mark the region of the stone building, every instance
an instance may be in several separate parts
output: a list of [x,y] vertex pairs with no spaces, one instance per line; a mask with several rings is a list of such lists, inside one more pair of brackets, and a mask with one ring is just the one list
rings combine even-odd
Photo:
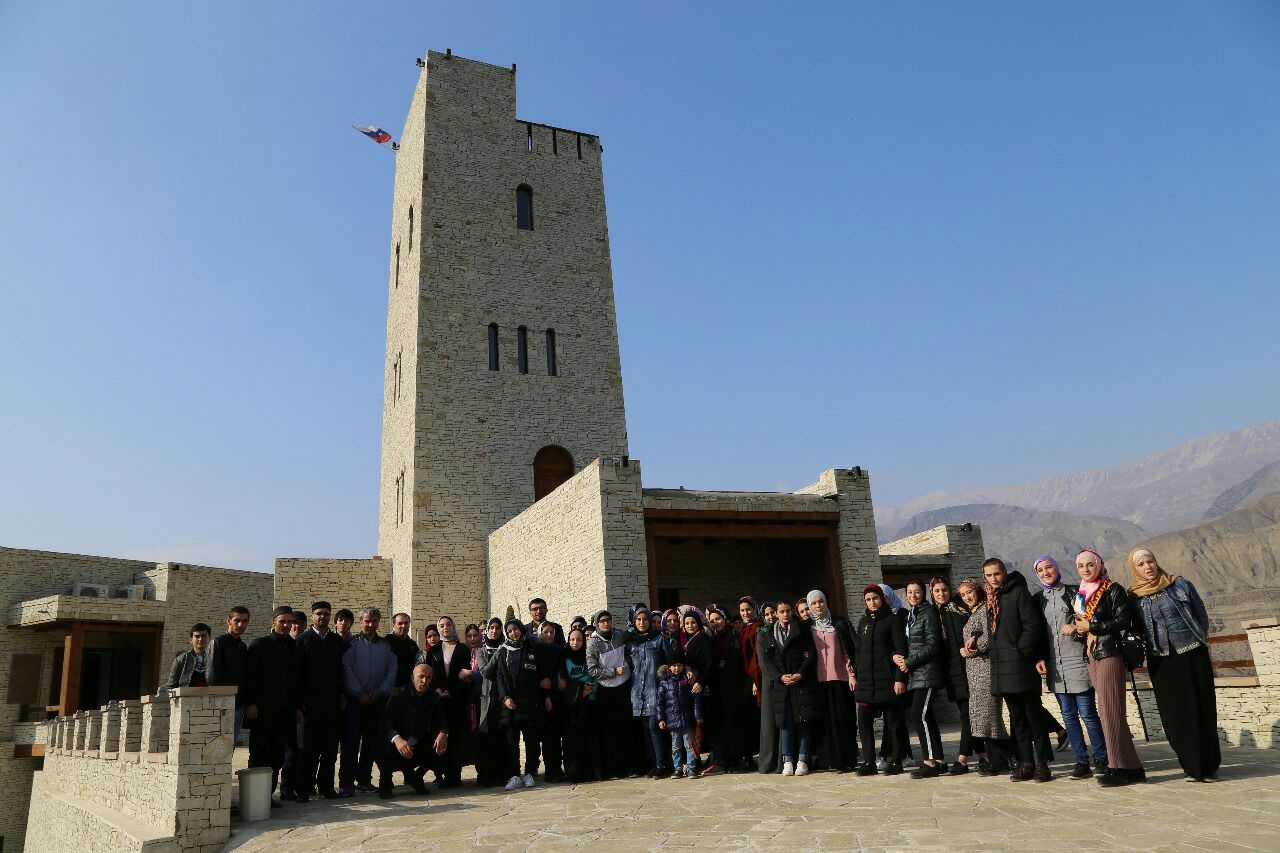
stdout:
[[[292,558],[277,561],[277,603],[305,600],[301,590],[323,589],[329,598],[353,605],[387,602],[421,621],[445,612],[471,620],[512,608],[522,615],[532,596],[546,596],[559,619],[605,606],[621,611],[636,600],[660,604],[734,600],[746,591],[761,597],[796,596],[816,586],[827,589],[838,609],[867,582],[881,579],[883,551],[876,542],[868,471],[859,467],[829,469],[796,493],[716,492],[644,487],[639,463],[629,457],[599,137],[517,117],[516,70],[430,51],[419,75],[400,143],[393,192],[379,520],[379,560],[335,561]],[[948,570],[953,560],[975,570],[981,554],[981,532],[972,527],[935,537],[916,549],[929,556],[895,556],[896,566]]]
[[7,628],[0,633],[0,683],[4,692],[0,706],[0,850],[22,850],[33,773],[41,767],[44,746],[37,734],[45,719],[155,693],[174,658],[189,645],[189,629],[197,620],[209,623],[217,634],[225,629],[225,614],[233,605],[246,605],[253,615],[249,633],[263,633],[271,606],[273,577],[264,573],[0,547],[0,600],[7,608]]

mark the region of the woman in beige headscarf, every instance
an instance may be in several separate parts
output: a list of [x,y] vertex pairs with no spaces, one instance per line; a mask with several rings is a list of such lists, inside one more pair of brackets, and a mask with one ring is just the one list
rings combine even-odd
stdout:
[[1128,562],[1134,585],[1129,588],[1137,603],[1136,630],[1144,636],[1147,654],[1147,665],[1165,733],[1189,781],[1215,782],[1221,760],[1212,666],[1208,649],[1208,619],[1205,607],[1193,584],[1184,578],[1172,576],[1162,568],[1151,550],[1139,548],[1129,553]]

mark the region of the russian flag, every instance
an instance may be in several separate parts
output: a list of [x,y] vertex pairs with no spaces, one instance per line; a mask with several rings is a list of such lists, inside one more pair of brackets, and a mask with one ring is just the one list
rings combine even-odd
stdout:
[[391,141],[392,137],[389,133],[379,127],[371,126],[361,127],[353,125],[353,128],[372,140],[381,145]]

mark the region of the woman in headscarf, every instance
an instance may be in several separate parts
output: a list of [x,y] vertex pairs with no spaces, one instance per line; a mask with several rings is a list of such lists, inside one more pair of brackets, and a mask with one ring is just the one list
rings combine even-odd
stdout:
[[940,615],[940,624],[946,649],[944,672],[948,697],[958,708],[961,729],[957,760],[950,765],[949,775],[962,775],[970,771],[968,757],[982,751],[981,739],[975,740],[972,735],[969,717],[969,692],[964,659],[959,652],[964,644],[963,629],[971,614],[971,610],[959,596],[953,596],[949,580],[941,575],[929,580],[929,594]]
[[[863,598],[865,610],[857,628],[857,638],[853,660],[855,697],[859,707],[858,715],[863,761],[857,771],[859,776],[874,775],[879,769],[887,775],[901,774],[901,743],[898,738],[902,710],[901,697],[906,691],[907,674],[894,662],[894,656],[907,654],[906,638],[900,622],[885,602],[880,585],[870,584],[864,588]],[[883,768],[879,768],[876,759],[873,723],[876,714],[883,714],[888,755]]]
[[479,751],[477,766],[478,784],[482,787],[490,787],[504,783],[505,751],[499,729],[498,712],[500,705],[496,698],[496,678],[498,654],[503,645],[503,623],[501,618],[495,615],[485,625],[482,644],[476,653],[474,670],[479,683],[479,710],[477,723]]
[[1087,652],[1083,636],[1076,632],[1074,618],[1074,602],[1078,587],[1063,583],[1059,566],[1053,557],[1046,555],[1035,559],[1034,568],[1042,589],[1031,596],[1035,610],[1043,614],[1047,627],[1046,680],[1059,705],[1075,760],[1071,779],[1091,778],[1093,773],[1084,738],[1084,728],[1088,731],[1089,742],[1093,749],[1093,766],[1103,773],[1106,766],[1106,746],[1096,708],[1094,691],[1089,678]]
[[[598,690],[598,703],[600,748],[605,776],[610,779],[629,777],[633,772],[633,765],[630,735],[634,724],[630,704],[631,685],[628,680],[610,687],[600,683]],[[609,652],[625,647],[624,630],[615,629],[611,613],[605,609],[597,612],[593,620],[594,631],[587,641],[586,656],[588,671],[597,682],[629,675],[625,665],[608,666],[601,661]]]
[[855,682],[853,673],[854,643],[849,623],[832,612],[827,595],[816,588],[805,597],[810,616],[808,621],[817,653],[816,675],[818,699],[823,708],[823,721],[816,734],[816,766],[844,773],[853,770],[858,763],[857,740],[857,712],[853,692]]
[[989,651],[991,637],[988,628],[988,608],[984,586],[971,578],[960,581],[957,588],[963,601],[970,608],[971,614],[963,629],[964,644],[960,651],[965,663],[970,700],[969,705],[970,729],[975,738],[980,738],[986,751],[985,756],[979,751],[978,775],[989,776],[1008,771],[1012,745],[1003,717],[1003,703],[1001,697],[992,695],[991,690]]
[[[551,694],[553,680],[557,677],[553,659],[540,644],[526,641],[525,626],[519,619],[509,618],[505,624],[506,641],[499,653],[497,668],[497,693],[502,706],[501,715],[504,743],[506,771],[511,774],[506,786],[507,791],[534,786],[541,755],[542,729],[552,705]],[[520,740],[523,740],[525,757],[523,778],[519,772]]]
[[1086,637],[1089,675],[1095,691],[1108,757],[1108,769],[1098,780],[1101,785],[1111,787],[1145,781],[1146,777],[1128,725],[1125,686],[1126,669],[1122,646],[1122,634],[1134,627],[1134,608],[1124,588],[1109,577],[1102,559],[1096,551],[1086,549],[1076,557],[1076,567],[1082,581],[1073,603],[1076,632]]
[[778,754],[778,731],[773,719],[772,707],[774,684],[765,674],[765,668],[760,644],[766,634],[771,632],[776,618],[776,605],[772,602],[765,602],[760,606],[761,618],[756,631],[756,663],[760,674],[757,695],[760,710],[759,721],[759,748],[757,764],[759,772],[763,774],[775,774],[781,769]]
[[909,674],[908,689],[912,696],[910,713],[922,750],[922,765],[911,773],[913,779],[933,778],[945,772],[941,737],[936,718],[935,696],[946,687],[946,647],[937,610],[928,598],[924,584],[914,578],[905,587],[908,604],[905,621],[908,646],[906,654],[894,656],[901,670]]
[[705,712],[712,757],[704,773],[713,774],[720,769],[733,773],[742,772],[745,768],[745,751],[742,745],[742,721],[744,717],[743,699],[745,678],[741,662],[742,656],[738,633],[728,621],[724,612],[716,606],[708,610],[707,632],[710,639],[714,662],[708,683],[708,702]]
[[599,685],[588,671],[586,655],[587,636],[582,627],[571,627],[568,636],[563,672],[566,722],[564,745],[564,756],[566,776],[571,783],[579,783],[602,780],[600,741],[598,726],[598,703]]
[[469,728],[469,684],[460,675],[471,667],[471,650],[461,643],[456,631],[456,625],[451,615],[443,615],[435,622],[441,640],[424,652],[425,660],[433,669],[432,687],[440,701],[450,732],[457,732],[459,736],[449,738],[448,749],[442,758],[439,787],[451,788],[461,785],[461,767],[475,760],[469,755],[463,755],[468,740],[461,735]]
[[1215,782],[1221,760],[1212,665],[1208,649],[1208,615],[1202,600],[1193,584],[1185,578],[1172,576],[1162,568],[1151,550],[1140,548],[1130,552],[1128,560],[1134,584],[1129,590],[1137,603],[1139,629],[1146,645],[1147,665],[1165,734],[1189,780],[1201,782]]
[[763,677],[773,682],[772,703],[773,722],[779,729],[780,755],[782,762],[782,776],[805,775],[809,772],[810,742],[810,725],[821,718],[821,710],[816,691],[816,650],[812,636],[806,624],[794,618],[791,604],[783,599],[776,604],[777,621],[772,630],[761,636],[760,643]]
[[743,740],[743,747],[747,754],[747,768],[754,771],[757,767],[754,757],[760,750],[760,671],[757,656],[757,649],[760,624],[753,597],[744,595],[737,604],[740,621],[736,627],[739,637],[742,670],[745,677],[740,685],[743,692],[740,700],[743,716],[740,729]]
[[[905,768],[916,767],[906,721],[908,712],[912,703],[912,692],[909,686],[901,696],[902,712],[894,716],[895,733],[900,751],[901,765]],[[900,597],[888,584],[879,583],[883,602],[888,611],[898,618],[902,632],[906,635],[906,612]],[[890,762],[890,739],[888,731],[883,731],[877,769],[883,771]]]
[[669,741],[658,728],[657,699],[657,668],[668,663],[663,636],[651,622],[651,612],[643,605],[636,605],[632,610],[632,622],[624,637],[627,660],[632,672],[630,687],[631,710],[639,728],[638,739],[643,741],[645,747],[633,750],[636,760],[647,755],[643,771],[652,778],[664,778],[671,775]]

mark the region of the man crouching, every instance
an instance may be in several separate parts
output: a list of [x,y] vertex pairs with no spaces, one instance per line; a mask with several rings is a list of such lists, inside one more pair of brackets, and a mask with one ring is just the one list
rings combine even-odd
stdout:
[[420,795],[428,793],[424,780],[425,773],[447,749],[448,727],[439,700],[431,688],[432,668],[426,663],[414,666],[410,683],[394,689],[383,713],[381,746],[377,758],[380,776],[379,797],[389,799],[393,796],[392,774],[395,770],[403,772],[406,782]]

